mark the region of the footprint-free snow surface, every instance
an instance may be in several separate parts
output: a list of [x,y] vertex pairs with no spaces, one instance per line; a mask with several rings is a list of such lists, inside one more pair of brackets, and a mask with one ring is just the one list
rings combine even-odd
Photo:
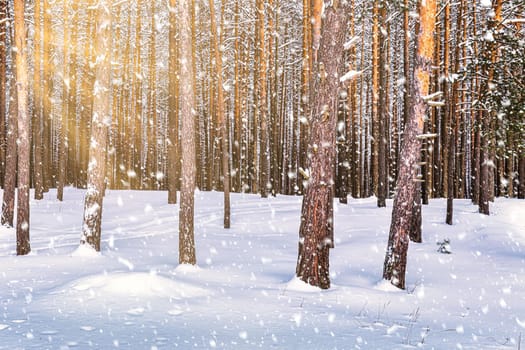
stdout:
[[407,291],[397,290],[381,278],[393,201],[385,208],[377,208],[375,199],[350,199],[348,205],[335,203],[335,248],[330,252],[332,289],[321,291],[294,278],[300,217],[301,198],[288,196],[264,199],[254,195],[232,194],[232,229],[222,229],[222,192],[196,192],[195,225],[197,266],[178,266],[178,205],[167,205],[167,192],[127,191],[108,191],[104,204],[101,254],[79,247],[83,210],[83,190],[66,189],[64,203],[55,200],[56,192],[47,193],[42,201],[31,201],[31,255],[22,257],[15,256],[15,230],[0,228],[0,349],[302,349],[518,349],[525,346],[525,200],[499,199],[491,204],[492,216],[482,216],[468,200],[455,200],[454,226],[445,225],[445,200],[433,200],[423,210],[423,244],[410,244],[408,256]]

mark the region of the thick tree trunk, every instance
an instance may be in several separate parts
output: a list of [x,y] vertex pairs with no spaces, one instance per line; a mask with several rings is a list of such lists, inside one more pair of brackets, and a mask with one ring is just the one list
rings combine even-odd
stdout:
[[30,208],[29,204],[30,182],[30,118],[28,114],[28,73],[26,41],[26,30],[24,18],[24,0],[14,0],[15,32],[16,64],[17,98],[18,136],[17,140],[18,152],[18,163],[17,161],[18,175],[17,210],[16,241],[17,255],[27,255],[30,251]]
[[394,202],[389,239],[384,263],[383,278],[390,281],[393,285],[401,289],[405,289],[405,277],[410,227],[413,221],[416,190],[417,164],[420,157],[421,141],[418,137],[423,131],[424,121],[428,106],[425,99],[429,91],[429,82],[432,71],[432,63],[434,46],[433,41],[433,35],[436,11],[436,0],[428,0],[419,4],[419,18],[420,22],[418,34],[414,76],[411,83],[412,98],[409,118],[405,128],[401,153],[401,160],[397,185],[397,192]]
[[105,186],[108,127],[111,121],[110,110],[110,78],[111,74],[110,65],[111,41],[111,20],[110,7],[107,0],[100,0],[97,9],[96,25],[95,54],[97,58],[95,69],[96,81],[93,88],[93,111],[91,131],[91,142],[89,152],[88,185],[84,206],[84,220],[82,229],[81,244],[87,244],[97,251],[101,249],[101,231],[103,200]]
[[188,0],[179,0],[177,4],[180,51],[179,63],[180,71],[180,80],[186,82],[180,86],[181,124],[182,144],[182,176],[179,219],[179,264],[196,264],[195,242],[194,235],[194,196],[196,167],[195,148],[195,137],[196,133],[194,119],[194,98],[192,40],[191,30],[192,26],[191,15],[191,9],[193,2]]
[[343,54],[343,46],[348,20],[349,5],[345,4],[340,4],[336,1],[331,4],[325,2],[325,11],[322,28],[322,35],[315,68],[316,73],[312,76],[314,83],[313,89],[316,93],[311,124],[311,136],[309,141],[310,165],[310,176],[304,193],[299,234],[299,249],[296,273],[298,277],[307,283],[325,289],[330,288],[329,267],[329,249],[333,247],[333,194],[335,147],[335,127],[337,119],[337,105]]

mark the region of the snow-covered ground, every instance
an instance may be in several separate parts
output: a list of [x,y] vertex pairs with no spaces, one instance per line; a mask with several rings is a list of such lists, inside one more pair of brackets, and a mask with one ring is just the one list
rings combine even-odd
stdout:
[[[24,257],[15,257],[15,231],[5,228],[0,228],[0,349],[255,349],[518,349],[525,344],[525,200],[497,199],[490,217],[481,216],[469,200],[455,200],[455,225],[445,225],[445,200],[433,200],[423,211],[424,244],[410,244],[406,291],[397,290],[380,280],[393,201],[386,208],[376,208],[375,199],[350,200],[348,206],[336,203],[335,226],[336,248],[331,251],[332,288],[324,292],[294,279],[301,198],[284,196],[262,199],[255,195],[232,194],[232,229],[222,229],[222,193],[196,192],[196,242],[198,267],[178,266],[178,205],[167,205],[167,192],[108,191],[104,205],[102,254],[90,254],[78,249],[84,191],[67,188],[63,203],[55,199],[56,192],[47,193],[44,201],[31,201],[31,231],[32,255]],[[437,243],[449,238],[452,254],[439,254]]]

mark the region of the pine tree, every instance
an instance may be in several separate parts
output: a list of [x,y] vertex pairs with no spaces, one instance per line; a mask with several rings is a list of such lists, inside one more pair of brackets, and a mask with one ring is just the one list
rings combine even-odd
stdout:
[[[338,91],[342,74],[343,48],[350,10],[347,2],[329,1],[324,3],[325,9],[324,16],[321,23],[314,22],[314,36],[320,35],[318,47],[314,43],[315,61],[313,78],[313,91],[317,92],[312,102],[313,111],[311,123],[310,138],[308,143],[309,161],[309,178],[306,186],[302,204],[301,221],[299,233],[299,248],[296,275],[306,283],[325,289],[330,288],[329,263],[329,250],[334,247],[333,234],[333,194],[335,150],[335,134],[337,117]],[[321,31],[317,34],[316,24]]]
[[193,2],[189,0],[179,0],[177,4],[178,14],[179,43],[180,47],[179,56],[180,80],[184,82],[180,87],[181,124],[182,142],[182,175],[179,218],[179,263],[195,265],[196,261],[194,230],[194,196],[196,167],[195,160],[195,138],[196,134],[194,118],[195,109],[193,77],[192,36],[191,30],[192,26],[191,15]]
[[28,111],[28,73],[26,35],[24,8],[24,0],[14,0],[15,32],[14,44],[16,48],[16,59],[17,103],[18,132],[17,143],[18,150],[17,154],[18,158],[17,165],[18,175],[17,210],[16,241],[17,255],[27,255],[30,251],[30,208],[29,204],[30,182],[30,132],[31,126]]
[[110,107],[110,81],[111,23],[110,2],[106,0],[100,0],[96,9],[96,28],[95,51],[96,58],[95,73],[95,81],[93,87],[93,110],[91,130],[91,140],[89,152],[88,181],[88,186],[85,197],[84,210],[84,219],[82,229],[81,244],[87,244],[97,251],[101,249],[101,231],[103,199],[105,187],[108,128],[111,122]]
[[389,238],[385,259],[383,273],[383,278],[390,281],[393,285],[401,289],[405,289],[405,277],[409,239],[410,226],[413,220],[416,191],[417,166],[421,150],[421,140],[419,136],[423,131],[424,121],[428,106],[426,101],[429,90],[429,83],[432,67],[433,52],[434,48],[433,38],[436,10],[436,0],[420,1],[419,8],[419,30],[417,40],[414,75],[411,84],[412,97],[410,105],[410,110],[405,128],[400,156],[401,158],[397,186],[397,191],[393,207]]

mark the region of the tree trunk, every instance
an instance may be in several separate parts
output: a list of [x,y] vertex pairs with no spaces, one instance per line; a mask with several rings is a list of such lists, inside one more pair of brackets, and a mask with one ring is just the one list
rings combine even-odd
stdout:
[[[92,90],[95,79],[94,73],[91,67],[95,60],[93,41],[88,39],[84,41],[83,50],[84,65],[82,75],[81,90],[82,92],[80,101],[81,107],[81,112],[79,118],[79,131],[78,135],[79,141],[79,151],[80,155],[79,159],[80,177],[79,181],[82,188],[87,188],[87,175],[89,159],[90,132],[91,128],[93,109],[93,99]],[[87,13],[86,30],[87,39],[95,37],[95,22],[96,18],[95,11],[92,10]],[[126,151],[129,152],[130,146],[126,144]]]
[[18,171],[18,185],[17,206],[16,245],[17,255],[26,255],[31,251],[30,244],[30,208],[29,204],[30,182],[30,118],[28,114],[28,70],[27,59],[26,30],[24,18],[24,0],[14,0],[15,31],[16,63],[17,99],[18,136],[17,140],[18,152],[17,151],[18,159],[17,165]]
[[3,187],[6,171],[6,122],[6,106],[7,90],[6,92],[7,82],[6,76],[7,72],[6,70],[7,62],[7,25],[6,25],[8,18],[8,0],[0,0],[0,186]]
[[178,65],[178,47],[176,38],[177,32],[177,19],[175,9],[177,0],[170,0],[170,9],[169,18],[170,22],[169,33],[169,70],[168,121],[168,175],[168,203],[173,204],[177,203],[177,193],[178,183],[180,175],[178,147],[179,141],[179,111],[178,98],[179,94]]
[[[493,142],[493,135],[491,135],[491,129],[494,111],[484,111],[482,118],[481,165],[480,191],[479,206],[479,212],[486,215],[490,214],[489,202],[492,198],[494,183],[493,178],[494,166],[492,152],[492,148],[495,146]],[[491,89],[491,85],[494,78],[494,65],[498,59],[498,52],[497,43],[493,42],[489,42],[489,46],[486,51],[490,56],[490,65],[488,69],[488,75],[487,80],[484,86],[484,90],[487,91]],[[503,0],[496,0],[493,2],[494,18],[490,17],[488,25],[490,30],[496,30],[502,18],[501,12]]]
[[325,12],[321,29],[322,34],[315,68],[316,74],[312,75],[316,97],[314,101],[311,125],[311,136],[309,141],[310,165],[310,174],[303,199],[299,237],[299,248],[296,272],[297,276],[306,283],[325,289],[330,288],[329,265],[329,249],[334,246],[333,235],[333,192],[335,149],[335,132],[338,95],[342,65],[343,47],[348,21],[349,6],[336,1],[331,3],[325,3]]
[[240,0],[235,0],[234,25],[234,48],[235,52],[234,57],[234,104],[233,108],[234,122],[234,127],[232,145],[232,190],[236,192],[242,192],[242,176],[242,149],[241,130],[242,126],[241,115],[241,56],[242,58],[241,49],[240,26],[240,8],[239,4]]
[[34,78],[33,82],[34,92],[33,129],[34,153],[34,186],[35,190],[34,195],[37,200],[43,199],[43,151],[44,147],[43,142],[43,110],[42,97],[41,72],[42,65],[41,64],[42,23],[41,8],[41,0],[35,0],[34,17],[35,26],[34,43],[34,58],[35,62],[34,67]]
[[413,220],[416,189],[417,164],[420,157],[421,141],[418,137],[423,131],[424,121],[428,107],[425,99],[429,91],[429,82],[432,71],[432,63],[434,46],[433,41],[433,35],[436,11],[436,0],[427,0],[419,4],[419,18],[420,22],[418,34],[414,76],[411,80],[411,86],[412,95],[409,118],[405,128],[401,153],[401,160],[397,185],[397,192],[394,202],[389,238],[384,265],[383,278],[390,281],[395,286],[401,289],[405,289],[405,277],[410,227]]
[[521,199],[525,199],[525,154],[522,150],[522,152],[519,156],[519,160],[518,179],[519,184],[518,193],[518,198]]
[[388,196],[388,176],[387,139],[387,122],[389,117],[388,110],[388,88],[387,90],[388,80],[387,68],[388,60],[388,40],[387,5],[385,2],[380,2],[378,11],[380,31],[378,34],[378,79],[379,84],[378,88],[377,109],[378,139],[374,141],[377,146],[377,172],[378,176],[377,183],[377,207],[386,207],[386,199]]
[[[10,227],[14,227],[14,209],[17,174],[17,136],[18,132],[17,113],[17,98],[16,79],[14,73],[10,78],[9,83],[10,85],[9,108],[7,116],[6,153],[5,177],[3,186],[4,190],[2,202],[2,209],[1,224],[6,225]],[[16,64],[14,51],[11,51],[14,62],[12,66],[13,71],[16,70]],[[10,26],[9,34],[13,39],[13,33],[12,26]]]
[[192,26],[191,15],[191,9],[193,2],[189,0],[180,0],[177,2],[180,51],[179,63],[180,71],[180,81],[186,82],[180,86],[181,124],[182,144],[182,176],[179,219],[179,264],[196,264],[195,242],[194,235],[194,196],[196,167],[195,148],[195,139],[196,133],[193,113],[195,104],[194,100],[192,39],[191,30]]
[[42,70],[43,90],[42,94],[43,112],[43,143],[48,146],[43,148],[43,188],[44,192],[48,191],[50,187],[55,186],[55,180],[53,169],[53,161],[52,133],[53,118],[51,113],[52,109],[51,100],[50,96],[52,95],[53,87],[53,73],[55,70],[54,62],[52,55],[54,48],[54,38],[52,24],[51,0],[43,0],[43,58],[43,67],[46,68]]
[[258,49],[257,58],[258,62],[257,69],[257,96],[259,116],[260,126],[260,139],[259,162],[259,188],[262,198],[267,197],[270,189],[270,174],[269,151],[268,114],[267,83],[267,55],[266,44],[265,5],[265,1],[261,0],[257,0],[257,13]]
[[110,64],[111,42],[111,22],[110,5],[107,0],[100,0],[96,9],[97,14],[96,21],[95,55],[97,59],[95,66],[95,76],[96,80],[93,89],[93,112],[91,130],[91,142],[89,152],[88,185],[84,206],[84,220],[82,229],[81,244],[87,244],[97,251],[100,251],[103,200],[105,185],[108,127],[111,121],[110,108],[110,79],[111,73]]
[[444,132],[446,137],[444,150],[446,163],[444,165],[444,183],[446,187],[447,204],[446,209],[446,223],[452,226],[453,214],[454,182],[455,152],[454,126],[455,110],[454,99],[450,92],[449,84],[450,80],[449,68],[450,66],[450,54],[449,50],[450,42],[450,3],[445,4],[445,14],[444,25],[445,29],[444,44],[445,49],[444,54],[444,80],[443,87],[445,104],[444,113],[445,122],[444,123],[445,128]]
[[380,135],[380,117],[379,112],[380,78],[380,36],[381,36],[379,24],[380,10],[380,0],[374,0],[372,8],[372,78],[371,113],[371,126],[372,130],[371,149],[371,169],[372,191],[374,195],[378,198],[378,207],[382,205],[381,200],[379,197],[379,190],[378,186],[379,182],[379,161]]
[[[311,107],[310,105],[311,93],[312,58],[313,54],[312,49],[312,5],[314,0],[303,0],[303,26],[302,59],[301,92],[301,103],[302,113],[297,119],[298,127],[296,131],[298,133],[296,140],[298,144],[297,171],[306,166],[308,156],[307,151],[307,140],[309,140]],[[308,180],[301,175],[297,180],[297,193],[303,193],[303,183]],[[318,1],[319,5],[322,2]]]
[[221,28],[221,33],[218,37],[214,4],[214,0],[209,0],[211,27],[211,34],[213,38],[214,48],[213,46],[217,84],[217,94],[216,107],[217,119],[220,129],[221,162],[223,182],[224,206],[224,216],[223,220],[224,228],[230,228],[230,187],[229,164],[229,154],[227,124],[227,120],[225,116],[223,83],[222,74],[222,55],[220,47],[222,46],[222,38],[223,28]]
[[[63,201],[63,192],[65,184],[67,180],[68,154],[68,150],[69,146],[68,137],[69,102],[70,94],[69,85],[70,81],[68,68],[69,64],[69,45],[63,45],[62,84],[62,105],[61,124],[59,138],[59,150],[58,154],[59,158],[57,191],[57,198],[59,201]],[[68,43],[70,39],[69,34],[70,29],[69,26],[70,14],[68,8],[68,0],[63,0],[63,18],[64,24],[63,31],[64,33],[63,42]]]

